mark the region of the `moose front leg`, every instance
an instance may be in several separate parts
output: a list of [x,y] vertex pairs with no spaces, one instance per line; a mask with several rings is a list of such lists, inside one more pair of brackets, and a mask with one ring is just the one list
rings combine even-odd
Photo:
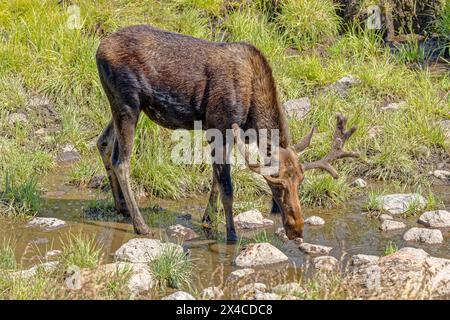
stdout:
[[206,230],[211,228],[211,215],[216,215],[218,211],[217,204],[219,192],[219,187],[214,172],[213,174],[211,190],[208,203],[203,216],[202,221],[203,226]]
[[233,188],[231,176],[231,168],[230,164],[219,164],[213,163],[213,174],[214,174],[219,186],[221,197],[222,202],[226,218],[227,241],[232,242],[237,241],[237,237],[234,224],[233,211]]

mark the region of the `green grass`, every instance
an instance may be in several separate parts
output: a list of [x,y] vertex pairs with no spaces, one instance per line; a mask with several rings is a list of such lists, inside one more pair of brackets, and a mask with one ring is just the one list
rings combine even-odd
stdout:
[[14,242],[9,239],[4,238],[0,246],[0,270],[12,270],[16,269],[17,265],[15,254],[15,246]]
[[161,288],[165,288],[167,286],[173,288],[189,287],[191,285],[193,266],[191,261],[182,250],[175,246],[169,246],[163,250],[163,252],[154,260],[149,264],[149,268]]
[[399,250],[397,245],[394,242],[390,241],[389,242],[386,246],[384,252],[384,256],[386,256],[394,253],[398,251]]
[[37,186],[37,182],[35,178],[30,179],[21,184],[17,184],[14,179],[7,175],[5,181],[4,192],[0,194],[0,214],[10,217],[26,218],[35,215],[39,209],[41,204],[41,198]]
[[87,235],[82,233],[76,233],[71,235],[64,241],[61,240],[63,244],[62,247],[61,261],[62,261],[64,265],[69,266],[74,265],[80,268],[92,268],[98,266],[101,261],[102,257],[102,249],[96,240],[95,236],[91,235]]
[[337,180],[333,179],[330,175],[323,175],[308,176],[301,186],[300,193],[301,197],[300,199],[302,204],[313,206],[331,207],[340,205],[350,198],[352,191],[345,179],[341,178]]

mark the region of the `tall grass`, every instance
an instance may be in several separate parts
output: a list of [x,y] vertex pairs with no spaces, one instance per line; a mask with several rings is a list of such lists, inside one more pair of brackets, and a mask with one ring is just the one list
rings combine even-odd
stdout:
[[65,266],[69,266],[74,265],[80,268],[92,268],[98,266],[101,260],[102,256],[102,249],[96,240],[95,236],[91,235],[92,236],[81,233],[72,234],[68,237],[66,241],[62,241],[63,243],[62,249],[61,260]]

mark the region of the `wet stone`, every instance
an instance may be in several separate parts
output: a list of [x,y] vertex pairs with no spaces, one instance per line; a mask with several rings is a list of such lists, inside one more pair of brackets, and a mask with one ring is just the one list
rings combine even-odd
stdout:
[[35,227],[39,228],[44,231],[53,231],[64,227],[68,224],[64,221],[56,218],[36,217],[35,217],[27,223],[28,228],[29,227]]
[[255,282],[257,283],[253,283],[245,285],[237,290],[238,295],[243,295],[254,294],[259,292],[262,293],[266,292],[267,288],[267,286],[263,283]]
[[198,238],[199,238],[198,234],[193,230],[180,224],[175,225],[171,226],[167,229],[167,233],[169,237],[175,238],[186,241],[192,240]]
[[441,228],[450,227],[450,212],[449,212],[445,210],[434,210],[436,211],[431,211],[425,212],[420,216],[418,222],[428,227],[437,228]]
[[230,273],[227,279],[228,281],[232,282],[236,282],[241,280],[255,275],[255,270],[251,268],[246,268],[242,269],[239,269],[234,271]]
[[288,257],[282,252],[278,249],[269,243],[256,243],[254,244],[250,244],[235,258],[235,262],[236,266],[241,267],[253,267],[284,262],[288,261]]
[[311,216],[306,219],[305,218],[305,223],[314,226],[323,226],[325,223],[324,219],[320,217],[316,216]]
[[383,221],[380,227],[380,230],[385,231],[390,231],[402,229],[407,227],[405,223],[388,219]]
[[257,210],[251,210],[244,212],[237,215],[234,219],[234,221],[236,225],[236,227],[243,229],[252,229],[262,227],[272,226],[274,223],[272,220],[264,218],[261,212]]
[[331,252],[332,248],[327,246],[311,244],[307,243],[303,243],[299,245],[299,249],[305,253],[307,254],[314,255],[327,255]]
[[393,217],[390,215],[386,214],[382,214],[377,218],[382,222],[384,222],[386,220],[393,220]]
[[377,263],[379,261],[379,257],[374,255],[356,254],[358,255],[353,255],[352,258],[351,262],[353,266],[357,266],[373,264]]
[[443,242],[443,236],[441,231],[437,229],[430,229],[413,227],[406,232],[402,238],[406,241],[417,242],[429,244],[439,244]]
[[377,201],[383,210],[388,211],[389,213],[394,215],[404,213],[413,206],[419,208],[424,208],[427,203],[425,198],[418,194],[390,194],[392,195],[378,196]]
[[161,300],[195,300],[195,298],[190,294],[186,292],[182,291],[178,291],[168,296],[162,298]]

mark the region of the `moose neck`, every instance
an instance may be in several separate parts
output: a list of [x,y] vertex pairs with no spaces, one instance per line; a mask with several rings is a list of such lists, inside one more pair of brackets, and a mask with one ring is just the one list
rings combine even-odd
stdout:
[[252,124],[255,129],[267,129],[270,135],[270,130],[277,129],[279,130],[279,146],[285,148],[289,145],[289,135],[287,122],[284,111],[278,97],[276,85],[273,76],[271,67],[263,55],[259,51],[255,49],[254,54],[250,55],[254,72],[253,85],[252,110],[251,115],[253,119]]

